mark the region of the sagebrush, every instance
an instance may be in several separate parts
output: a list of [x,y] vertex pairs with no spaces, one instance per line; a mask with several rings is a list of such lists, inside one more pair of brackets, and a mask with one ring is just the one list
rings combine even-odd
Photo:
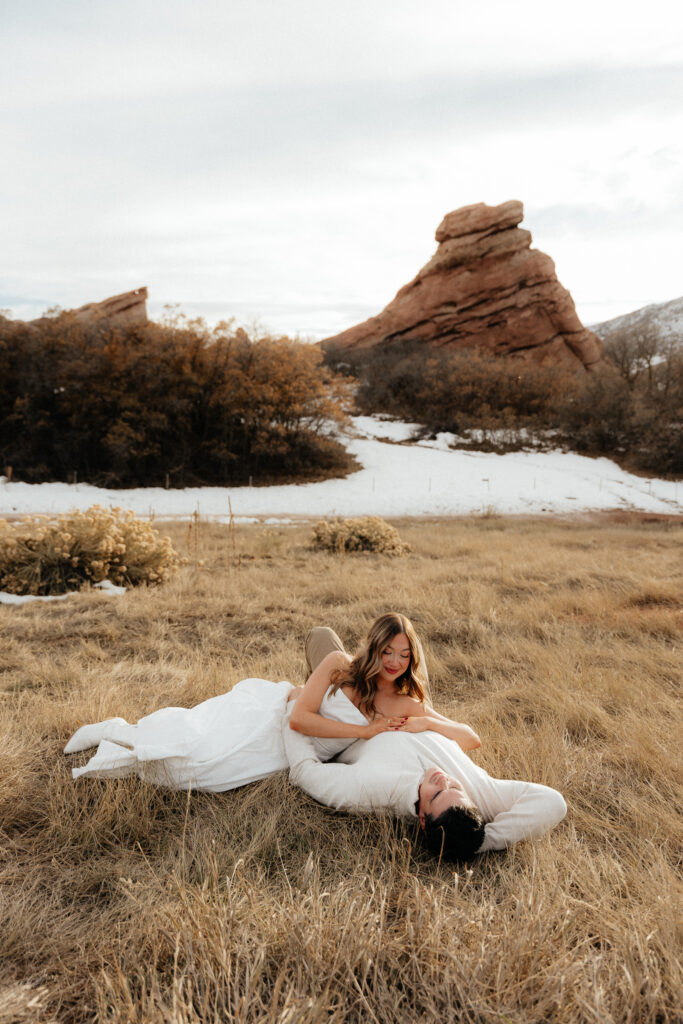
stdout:
[[397,529],[379,517],[365,516],[366,517],[338,519],[330,521],[321,520],[313,527],[313,545],[319,549],[337,552],[375,552],[394,556],[408,553],[410,546],[402,542]]
[[60,594],[107,580],[116,585],[127,586],[163,583],[177,570],[179,559],[168,536],[161,536],[149,522],[139,519],[130,511],[93,506],[86,511],[75,511],[52,518],[43,516],[28,517],[17,523],[0,520],[0,589],[19,595],[45,595]]

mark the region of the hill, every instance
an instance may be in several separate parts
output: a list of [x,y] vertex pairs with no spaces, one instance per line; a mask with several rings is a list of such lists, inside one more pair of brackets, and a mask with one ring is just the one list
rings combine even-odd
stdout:
[[605,342],[622,333],[645,332],[654,336],[663,344],[674,343],[683,348],[683,296],[666,302],[647,305],[631,312],[590,326],[591,330]]

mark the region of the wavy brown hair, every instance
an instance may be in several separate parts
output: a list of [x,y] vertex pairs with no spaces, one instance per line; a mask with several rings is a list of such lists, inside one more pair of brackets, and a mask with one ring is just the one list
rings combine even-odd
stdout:
[[378,617],[372,624],[360,649],[348,666],[333,673],[331,680],[334,693],[345,685],[351,685],[360,696],[359,707],[367,715],[375,715],[374,701],[377,690],[377,678],[382,667],[381,655],[386,645],[397,635],[403,633],[407,637],[411,654],[409,665],[404,673],[395,680],[396,693],[412,697],[424,704],[429,698],[428,678],[421,645],[411,621],[406,616],[392,612]]

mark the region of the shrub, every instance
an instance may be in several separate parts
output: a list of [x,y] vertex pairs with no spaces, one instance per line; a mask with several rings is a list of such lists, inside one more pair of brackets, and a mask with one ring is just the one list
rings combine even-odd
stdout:
[[179,560],[168,537],[161,537],[151,525],[136,518],[133,512],[94,506],[85,512],[77,511],[51,519],[37,515],[14,525],[0,519],[0,589],[22,595],[47,595],[64,593],[106,580],[118,585],[131,586],[162,583],[176,570]]
[[318,522],[313,529],[313,547],[336,552],[348,552],[371,551],[391,555],[400,555],[410,551],[410,546],[401,542],[397,529],[378,517],[367,516],[353,519],[338,519],[331,522],[323,520]]
[[565,387],[565,375],[516,357],[501,357],[475,351],[441,351],[408,343],[398,344],[358,356],[358,363],[351,368],[359,378],[356,399],[359,409],[365,413],[384,412],[421,422],[432,432],[447,431],[458,433],[471,429],[497,429],[513,426],[546,425],[548,408]]
[[579,452],[613,454],[628,445],[632,405],[628,386],[615,370],[609,368],[597,373],[587,374],[576,382],[575,386],[566,390],[555,406],[555,423],[565,441]]
[[345,385],[323,365],[318,348],[285,338],[253,337],[225,322],[210,329],[201,321],[188,321],[180,317],[171,322],[120,327],[106,322],[84,323],[68,314],[27,325],[0,318],[0,470],[11,465],[14,479],[35,482],[77,479],[106,487],[228,485],[343,476],[353,468],[353,460],[330,434],[330,422],[344,422]]
[[591,455],[606,455],[628,469],[649,473],[679,475],[683,472],[683,355],[673,339],[656,344],[650,335],[613,339],[605,346],[614,363],[593,372],[541,366],[517,356],[496,356],[471,350],[454,352],[408,342],[378,347],[370,352],[344,353],[344,363],[338,353],[326,352],[328,365],[357,378],[356,402],[362,413],[387,413],[422,424],[429,433],[450,432],[469,439],[485,449],[490,448],[493,434],[506,433],[505,447],[526,445],[530,432],[542,441],[550,435],[553,444]]

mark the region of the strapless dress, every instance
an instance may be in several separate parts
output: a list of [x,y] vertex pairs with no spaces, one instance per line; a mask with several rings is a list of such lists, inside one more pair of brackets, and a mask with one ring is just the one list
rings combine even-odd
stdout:
[[[291,683],[252,678],[240,681],[228,692],[209,699],[192,708],[166,707],[147,715],[135,725],[116,719],[83,728],[69,741],[74,750],[83,749],[78,743],[79,734],[88,734],[90,745],[97,745],[97,751],[83,767],[72,769],[73,777],[120,777],[135,775],[149,782],[174,788],[193,789],[218,792],[233,789],[264,778],[288,767],[282,737],[283,720],[288,711],[288,697],[293,688]],[[318,711],[323,717],[353,725],[365,725],[368,721],[341,689],[332,695],[329,688]],[[320,760],[329,760],[354,742],[354,738],[315,738],[313,740]]]

